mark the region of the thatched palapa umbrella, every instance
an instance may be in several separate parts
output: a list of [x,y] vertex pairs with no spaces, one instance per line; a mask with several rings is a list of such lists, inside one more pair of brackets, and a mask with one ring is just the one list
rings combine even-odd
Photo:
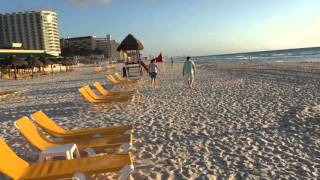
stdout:
[[61,64],[61,60],[57,58],[54,58],[50,59],[54,64]]
[[60,73],[62,70],[61,69],[62,63],[62,59],[60,58],[54,58],[50,60],[53,62],[55,63],[53,64],[59,64],[60,68]]
[[139,51],[144,49],[144,47],[142,43],[131,34],[130,34],[121,42],[122,43],[118,46],[117,51],[123,51],[125,55],[124,59],[126,63],[127,62],[129,61],[129,57],[131,58],[130,61],[135,62],[139,61],[140,57],[140,53]]
[[41,61],[37,59],[32,56],[28,56],[26,59],[26,60],[28,63],[29,68],[31,68],[32,74],[32,79],[34,75],[34,67],[37,67],[40,71],[40,68],[44,65]]
[[[51,72],[53,75],[53,67],[52,67],[54,63],[54,62],[49,59],[45,57],[40,57],[39,59],[44,65],[45,66],[49,66],[50,64],[51,68]],[[44,69],[43,70],[44,72]],[[44,73],[45,75],[45,72]]]
[[[142,75],[142,70],[140,64],[141,66],[140,57],[140,50],[143,50],[144,48],[143,44],[131,34],[130,34],[121,42],[122,43],[118,46],[117,51],[123,51],[124,59],[125,64],[139,64],[140,71],[140,75]],[[128,75],[129,71],[129,67],[128,67],[126,67],[126,71],[123,72],[127,72],[123,74],[125,75]],[[130,67],[131,68],[136,68],[134,67]]]
[[138,50],[143,50],[144,48],[143,44],[131,34],[130,34],[121,42],[122,43],[118,46],[117,51],[121,51],[121,50],[125,51]]
[[18,58],[15,56],[9,56],[9,57],[5,59],[4,64],[6,66],[10,68],[10,69],[13,68],[14,68],[15,81],[17,78],[17,68],[24,66],[26,66],[29,64],[22,58]]
[[77,64],[77,61],[75,59],[71,58],[64,58],[63,62],[62,60],[62,65],[66,66],[66,71],[71,70],[68,68],[72,67],[72,66]]

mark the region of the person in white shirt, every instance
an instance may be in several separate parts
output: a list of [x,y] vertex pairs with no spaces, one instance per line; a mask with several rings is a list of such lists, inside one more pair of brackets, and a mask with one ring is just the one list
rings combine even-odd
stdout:
[[188,83],[189,88],[192,88],[193,83],[196,69],[195,67],[195,63],[191,60],[190,59],[189,55],[186,59],[187,59],[184,64],[183,69],[183,76],[185,76],[187,80],[187,85]]

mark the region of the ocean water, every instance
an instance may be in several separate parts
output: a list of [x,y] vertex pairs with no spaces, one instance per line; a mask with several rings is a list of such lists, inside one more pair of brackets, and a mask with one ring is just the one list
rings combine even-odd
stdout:
[[290,49],[282,50],[266,51],[254,52],[244,53],[228,54],[222,55],[218,55],[200,56],[192,57],[193,60],[198,61],[234,61],[239,62],[246,61],[244,62],[251,61],[279,61],[277,62],[285,61],[283,62],[290,61],[320,61],[320,47],[313,47],[315,48],[310,48]]

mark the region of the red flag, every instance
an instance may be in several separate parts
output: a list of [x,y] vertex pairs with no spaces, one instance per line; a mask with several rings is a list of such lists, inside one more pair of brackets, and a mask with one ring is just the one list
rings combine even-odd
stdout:
[[156,59],[156,63],[162,63],[163,61],[162,53],[160,53]]

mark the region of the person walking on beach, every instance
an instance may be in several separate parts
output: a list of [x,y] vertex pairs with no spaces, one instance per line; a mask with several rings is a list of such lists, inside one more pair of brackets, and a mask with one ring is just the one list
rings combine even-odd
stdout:
[[173,58],[171,56],[171,66],[173,66]]
[[156,87],[156,79],[158,70],[160,73],[160,70],[158,66],[155,62],[155,59],[152,59],[150,65],[149,63],[148,71],[149,69],[149,74],[151,78],[151,86],[153,89],[154,91]]
[[189,55],[186,59],[186,60],[183,67],[183,76],[185,76],[187,80],[187,85],[188,83],[189,88],[192,88],[193,83],[196,69],[195,68],[195,63],[191,60],[190,59]]

